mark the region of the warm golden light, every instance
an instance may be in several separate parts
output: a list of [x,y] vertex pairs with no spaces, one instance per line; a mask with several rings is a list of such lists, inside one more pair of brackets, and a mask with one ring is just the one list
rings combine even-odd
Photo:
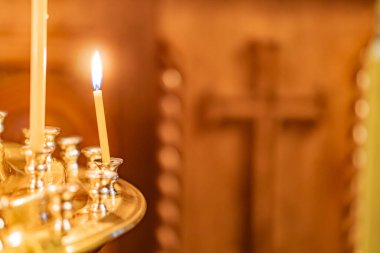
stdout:
[[103,66],[102,68],[102,63],[100,55],[98,51],[96,51],[93,56],[92,61],[92,82],[94,90],[98,90],[101,88],[102,76],[102,72]]

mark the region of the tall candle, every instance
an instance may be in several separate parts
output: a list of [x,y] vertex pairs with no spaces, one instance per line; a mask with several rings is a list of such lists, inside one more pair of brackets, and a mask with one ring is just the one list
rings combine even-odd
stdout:
[[32,17],[31,26],[31,68],[30,91],[30,143],[32,151],[42,151],[44,144],[45,111],[46,95],[46,58],[47,36],[47,0],[32,0],[31,17]]
[[107,131],[106,124],[103,100],[101,87],[102,77],[102,65],[100,55],[98,51],[96,51],[93,57],[92,62],[92,81],[94,90],[93,92],[95,104],[96,113],[98,130],[100,145],[101,149],[102,161],[104,163],[110,163],[110,153],[109,148]]

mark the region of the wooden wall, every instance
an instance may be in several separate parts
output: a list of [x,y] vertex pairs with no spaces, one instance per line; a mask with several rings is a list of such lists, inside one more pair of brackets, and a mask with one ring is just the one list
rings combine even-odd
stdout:
[[[358,168],[353,130],[357,121],[353,106],[360,97],[360,87],[356,78],[362,59],[363,52],[372,35],[373,7],[372,2],[282,1],[178,1],[162,0],[158,9],[158,36],[165,50],[160,51],[162,62],[163,101],[181,112],[175,117],[163,112],[162,121],[177,125],[181,134],[181,142],[169,141],[163,136],[161,140],[161,150],[167,157],[161,161],[161,176],[172,185],[180,184],[176,191],[170,191],[162,185],[160,201],[173,214],[169,217],[162,212],[158,236],[159,245],[166,252],[204,253],[215,252],[298,253],[309,252],[353,252],[356,241],[356,196]],[[176,69],[181,77],[178,87],[166,80],[167,73]],[[169,167],[167,163],[178,156],[180,165]]]

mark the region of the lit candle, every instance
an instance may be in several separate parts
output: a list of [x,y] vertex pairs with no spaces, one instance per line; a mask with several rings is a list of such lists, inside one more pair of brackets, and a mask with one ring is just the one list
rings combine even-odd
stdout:
[[46,83],[46,56],[47,34],[47,0],[32,0],[31,17],[32,17],[31,26],[31,32],[32,36],[31,41],[31,68],[30,91],[30,143],[32,151],[42,151],[44,144],[45,111]]
[[102,64],[99,52],[96,51],[93,57],[92,62],[92,80],[94,91],[93,90],[95,105],[96,113],[98,130],[102,159],[103,163],[110,163],[110,153],[109,148],[107,131],[105,117],[103,101],[101,86],[102,78]]

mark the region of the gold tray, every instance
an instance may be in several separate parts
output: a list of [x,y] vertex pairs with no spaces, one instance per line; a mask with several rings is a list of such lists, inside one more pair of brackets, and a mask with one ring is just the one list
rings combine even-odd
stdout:
[[[34,252],[38,253],[59,252],[89,252],[97,250],[111,240],[120,236],[133,228],[143,217],[146,211],[146,202],[144,197],[138,189],[124,180],[119,179],[116,188],[119,194],[115,197],[108,200],[111,207],[106,216],[98,220],[90,220],[86,207],[88,196],[86,190],[86,180],[81,180],[83,188],[77,194],[73,202],[75,214],[72,220],[72,229],[64,235],[57,235],[52,232],[50,219],[48,215],[47,192],[29,193],[25,188],[27,182],[25,174],[22,169],[24,165],[23,157],[20,151],[20,145],[12,143],[4,143],[6,158],[9,165],[6,179],[0,183],[0,252]],[[64,169],[60,161],[55,161],[53,167],[52,182],[61,182],[64,177]],[[1,229],[1,224],[5,222],[7,226]]]

